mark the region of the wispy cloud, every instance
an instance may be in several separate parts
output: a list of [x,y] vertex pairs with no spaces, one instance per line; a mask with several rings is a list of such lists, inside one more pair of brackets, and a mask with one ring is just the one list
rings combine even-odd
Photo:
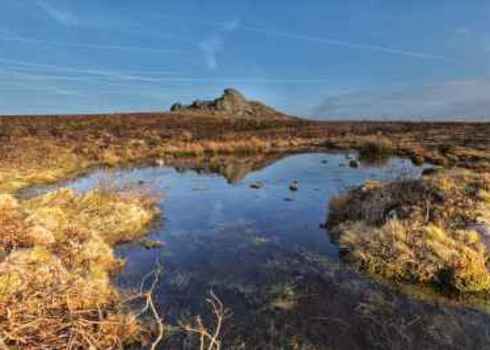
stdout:
[[10,71],[17,69],[21,69],[26,71],[46,73],[50,74],[57,73],[80,74],[85,76],[96,77],[100,77],[117,80],[125,80],[132,81],[130,80],[153,81],[158,81],[160,75],[176,74],[176,72],[168,71],[115,71],[111,70],[90,68],[70,67],[48,64],[0,58],[0,63],[7,65]]
[[220,23],[219,27],[219,31],[210,36],[202,41],[197,45],[202,52],[206,63],[207,68],[210,70],[216,70],[218,67],[218,54],[225,50],[225,37],[227,33],[230,33],[238,29],[240,25],[239,19],[233,19],[233,20],[221,23]]
[[424,59],[448,61],[455,61],[448,57],[425,52],[389,47],[385,46],[361,43],[357,43],[330,38],[291,33],[273,30],[250,26],[245,26],[241,25],[239,29],[278,37],[306,41],[352,49],[365,50],[395,55],[411,57],[420,59]]
[[79,24],[77,17],[68,11],[57,8],[47,1],[39,0],[37,3],[38,7],[44,11],[51,19],[62,25],[67,26],[75,26]]
[[413,119],[446,120],[490,120],[490,96],[486,93],[490,88],[490,80],[461,80],[459,81],[450,81],[419,86],[409,86],[379,90],[367,90],[353,92],[327,97],[313,110],[312,115],[319,118],[338,119]]
[[207,66],[209,70],[214,70],[218,67],[217,58],[218,53],[224,49],[224,45],[223,40],[219,35],[215,35],[208,38],[199,43],[199,47],[203,53],[205,60]]
[[[222,29],[231,28],[232,31],[239,30],[263,34],[270,36],[279,37],[295,40],[307,41],[327,45],[341,47],[349,49],[364,50],[394,55],[410,57],[419,59],[436,60],[451,62],[457,62],[453,58],[427,52],[402,48],[366,43],[346,41],[335,38],[313,36],[305,34],[288,32],[262,27],[258,27],[245,24],[238,20],[221,22],[205,21],[198,19],[192,19],[192,22],[195,23],[217,27]],[[189,19],[186,17],[180,16],[160,15],[154,15],[154,17]]]
[[[209,78],[203,77],[187,76],[175,71],[135,71],[131,70],[123,71],[115,71],[111,70],[61,66],[57,65],[47,64],[0,58],[0,63],[4,64],[3,74],[14,74],[27,80],[84,80],[103,79],[115,81],[126,81],[148,83],[200,83],[207,84],[211,83],[244,84],[321,84],[329,82],[328,78],[310,79],[300,79],[291,78],[287,79],[259,78]],[[0,64],[0,73],[2,73],[2,67]]]
[[91,49],[109,50],[132,51],[140,51],[158,53],[181,53],[183,50],[168,48],[157,48],[137,46],[117,45],[105,45],[86,43],[78,43],[56,42],[45,40],[22,37],[11,33],[4,35],[0,31],[0,40],[7,41],[14,41],[31,44],[35,44],[58,47],[84,48]]

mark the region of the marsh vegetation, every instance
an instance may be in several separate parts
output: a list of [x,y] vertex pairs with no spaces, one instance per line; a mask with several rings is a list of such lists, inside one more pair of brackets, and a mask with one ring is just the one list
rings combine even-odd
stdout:
[[[488,315],[460,304],[461,296],[470,295],[485,300],[490,284],[487,266],[487,233],[489,193],[489,124],[326,123],[288,119],[264,120],[212,117],[185,112],[160,115],[22,118],[0,118],[0,346],[16,348],[119,348],[134,344],[150,347],[155,339],[162,340],[161,317],[165,317],[165,347],[174,348],[185,342],[196,345],[205,329],[212,337],[205,337],[208,346],[234,348],[246,345],[291,348],[362,348],[369,345],[381,348],[458,348],[489,344],[485,335]],[[93,186],[92,175],[38,192],[30,186],[51,184],[92,171],[111,173],[117,179],[130,177],[131,187]],[[140,288],[142,279],[154,270],[156,260],[163,263],[164,275],[150,287],[161,316],[146,318],[139,313],[140,307],[151,313],[146,292]],[[447,301],[436,307],[393,290],[393,285],[427,286]],[[452,169],[417,178],[422,169],[407,177],[410,162],[389,161],[389,156],[410,157],[417,165],[428,161]],[[289,153],[333,150],[351,151],[349,157],[319,153],[271,164]],[[213,338],[216,322],[212,309],[224,313],[228,305],[233,312],[220,327],[220,339]],[[133,242],[150,233],[149,242],[164,242],[149,249]],[[320,228],[329,202],[329,236]],[[361,162],[356,169],[346,166],[358,150]],[[194,203],[205,203],[197,210],[189,210],[189,200],[195,196]],[[211,289],[218,299],[211,298],[211,313],[205,302]],[[363,160],[383,160],[376,169]],[[154,196],[157,191],[168,194],[164,202]],[[159,211],[167,219],[158,226]],[[391,283],[371,281],[371,276]],[[262,184],[256,190],[249,187],[254,183]],[[152,165],[158,168],[131,168]],[[298,190],[288,190],[293,182]]]

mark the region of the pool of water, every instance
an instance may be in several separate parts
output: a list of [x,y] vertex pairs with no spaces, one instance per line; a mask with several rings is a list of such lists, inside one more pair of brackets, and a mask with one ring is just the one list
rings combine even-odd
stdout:
[[[163,266],[163,272],[155,292],[155,299],[166,320],[176,324],[199,314],[211,325],[213,320],[206,299],[211,289],[232,312],[223,329],[224,348],[251,349],[314,349],[415,348],[421,346],[435,348],[466,348],[475,344],[486,344],[485,324],[489,324],[486,314],[455,305],[438,305],[409,298],[353,271],[339,261],[337,248],[322,225],[326,219],[329,201],[332,197],[368,180],[388,180],[419,176],[424,167],[415,167],[410,161],[395,158],[378,165],[361,164],[357,169],[347,165],[355,155],[340,153],[317,153],[285,156],[271,161],[267,159],[229,159],[219,167],[202,165],[171,167],[149,167],[114,170],[101,169],[63,185],[84,192],[109,178],[119,185],[143,186],[159,196],[162,215],[148,236],[165,244],[161,248],[148,250],[136,243],[118,247],[117,254],[127,260],[126,267],[116,279],[121,288],[136,288],[145,276],[159,265]],[[183,334],[175,334],[161,348],[191,348],[195,344]],[[292,183],[298,184],[296,192],[290,189]],[[41,190],[32,189],[28,195],[34,195]],[[55,187],[43,187],[42,191],[51,190]]]

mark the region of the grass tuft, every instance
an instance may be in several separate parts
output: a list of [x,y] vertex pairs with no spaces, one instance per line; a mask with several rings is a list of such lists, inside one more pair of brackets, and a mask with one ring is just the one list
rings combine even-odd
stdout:
[[367,160],[380,160],[388,158],[395,154],[396,149],[392,141],[385,137],[371,136],[363,138],[358,148],[360,159]]
[[484,242],[479,232],[473,228],[475,222],[490,222],[490,210],[488,202],[473,194],[487,190],[490,185],[490,177],[465,171],[447,171],[428,178],[384,184],[372,183],[353,190],[349,193],[333,200],[330,208],[329,225],[343,252],[345,259],[365,271],[391,280],[438,286],[442,291],[456,291],[460,293],[490,292],[490,273],[487,267],[489,256],[488,247]]
[[142,236],[147,226],[157,213],[151,200],[131,192],[117,193],[99,189],[80,195],[70,190],[64,189],[26,201],[19,201],[8,195],[0,195],[0,247],[8,254],[0,263],[0,339],[8,348],[51,349],[103,349],[119,348],[142,339],[143,329],[134,314],[126,307],[123,297],[111,283],[111,274],[123,264],[113,254],[113,245]]

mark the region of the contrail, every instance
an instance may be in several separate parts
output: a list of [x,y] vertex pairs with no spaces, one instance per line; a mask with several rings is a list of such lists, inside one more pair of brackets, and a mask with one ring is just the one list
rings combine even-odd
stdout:
[[143,47],[135,46],[113,45],[82,44],[74,43],[56,43],[49,41],[44,40],[27,38],[18,36],[11,37],[0,37],[0,40],[9,41],[14,41],[26,43],[37,44],[41,44],[50,46],[63,47],[86,48],[92,49],[113,50],[138,51],[143,51],[159,53],[181,53],[184,51],[177,49],[164,49]]
[[423,52],[400,49],[376,45],[356,43],[338,40],[330,38],[318,37],[296,34],[264,29],[248,26],[241,26],[240,28],[247,31],[265,34],[275,36],[293,39],[320,43],[352,49],[370,50],[390,54],[399,55],[423,59],[441,60],[448,61],[454,61],[447,57]]
[[[82,69],[30,62],[0,58],[0,63],[5,63],[20,66],[31,70],[35,69],[42,70],[51,70],[55,72],[85,74],[111,79],[131,81],[138,81],[152,83],[166,82],[187,83],[257,83],[272,84],[276,83],[280,84],[285,83],[289,83],[293,84],[300,83],[309,83],[313,84],[330,82],[328,78],[312,79],[279,79],[257,78],[208,78],[177,76],[158,77],[152,76],[142,76],[142,74],[150,74],[158,72],[120,72],[91,69]],[[74,79],[77,77],[71,77],[51,76],[52,81],[58,78],[62,80],[66,78],[66,80]],[[168,74],[177,74],[177,72],[164,72]],[[43,74],[38,77],[43,79]],[[30,76],[35,77],[35,75]]]
[[[248,26],[240,23],[236,25],[235,30],[240,30],[264,34],[279,37],[313,42],[352,49],[366,50],[395,55],[404,56],[422,59],[435,60],[440,60],[450,62],[457,62],[449,57],[423,52],[389,47],[378,45],[350,42],[331,38],[310,36],[308,35],[285,32],[252,26]],[[197,23],[205,25],[213,26],[222,28],[228,22],[217,22],[197,20],[193,20],[193,23]],[[164,15],[159,14],[154,16],[155,17],[173,18],[184,19],[188,19],[188,17]]]
[[[68,67],[59,66],[50,64],[43,64],[19,60],[15,60],[0,58],[0,62],[32,69],[44,70],[48,70],[57,72],[72,73],[100,76],[109,78],[126,80],[141,79],[157,79],[159,78],[148,77],[144,77],[138,76],[144,74],[154,74],[157,72],[151,72],[147,73],[143,72],[121,72],[104,70],[96,69],[83,69]],[[158,74],[174,74],[177,72],[161,72]]]

